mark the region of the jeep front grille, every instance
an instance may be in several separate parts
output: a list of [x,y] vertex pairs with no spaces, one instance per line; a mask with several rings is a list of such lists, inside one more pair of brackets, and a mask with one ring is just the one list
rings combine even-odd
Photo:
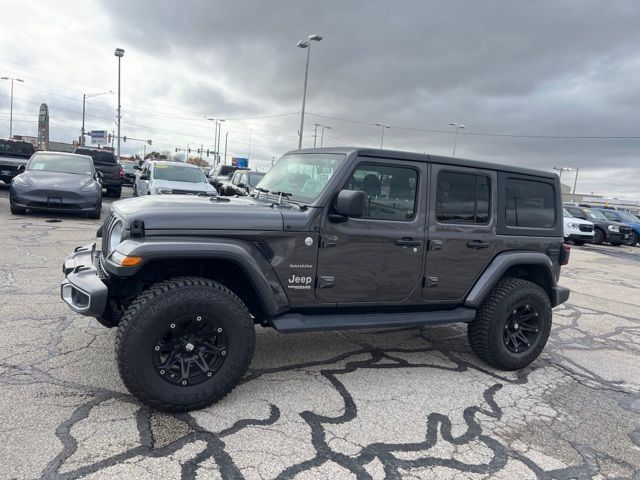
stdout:
[[102,238],[102,251],[105,256],[109,253],[108,251],[108,245],[111,232],[114,225],[118,218],[113,214],[111,208],[103,225]]

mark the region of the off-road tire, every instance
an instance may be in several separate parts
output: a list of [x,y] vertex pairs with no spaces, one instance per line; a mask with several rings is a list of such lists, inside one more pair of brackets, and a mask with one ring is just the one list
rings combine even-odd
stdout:
[[593,244],[600,245],[602,244],[605,238],[605,235],[603,231],[598,228],[595,228],[593,237],[591,241]]
[[[499,281],[482,303],[477,313],[475,320],[468,324],[468,338],[472,349],[477,356],[490,365],[496,368],[509,371],[522,369],[534,361],[539,355],[545,346],[550,333],[552,322],[551,304],[547,295],[541,287],[531,282],[515,278],[506,278]],[[503,341],[503,330],[511,312],[517,307],[525,304],[533,306],[539,314],[539,332],[531,346],[521,353],[515,353],[508,350]]]
[[[131,303],[120,320],[115,341],[115,349],[119,371],[123,382],[129,391],[143,403],[155,409],[176,413],[204,408],[222,399],[234,388],[247,371],[253,355],[255,343],[255,328],[249,312],[243,302],[231,291],[222,285],[209,279],[194,277],[181,277],[157,283],[141,294]],[[153,364],[154,332],[168,326],[174,316],[193,309],[194,316],[199,312],[213,317],[224,329],[228,339],[227,353],[223,364],[211,378],[197,384],[184,386],[171,384],[162,378]]]
[[14,206],[14,204],[10,202],[10,210],[11,214],[16,215],[24,215],[26,212],[26,208],[18,207]]

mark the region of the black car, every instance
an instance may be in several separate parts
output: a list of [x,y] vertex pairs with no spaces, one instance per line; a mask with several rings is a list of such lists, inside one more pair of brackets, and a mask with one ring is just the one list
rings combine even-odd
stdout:
[[221,186],[218,192],[222,195],[229,196],[239,195],[237,196],[244,196],[249,195],[265,175],[263,172],[255,172],[248,170],[236,170],[233,174],[230,180],[221,182]]
[[91,157],[74,154],[58,152],[38,152],[31,157],[26,167],[21,167],[22,173],[14,178],[10,188],[10,209],[12,214],[23,214],[28,210],[42,210],[46,211],[86,213],[90,218],[100,218],[102,199],[100,176],[95,170]]
[[135,174],[137,170],[135,167],[138,166],[137,163],[131,162],[124,162],[121,164],[123,172],[123,176],[122,185],[133,186],[135,178]]
[[619,246],[628,242],[631,231],[629,226],[617,221],[607,219],[599,210],[586,207],[571,205],[565,205],[566,210],[573,216],[577,218],[590,221],[594,224],[594,234],[591,242],[598,245],[607,242],[614,246]]
[[552,308],[568,300],[569,290],[558,285],[561,267],[568,262],[569,247],[564,245],[561,188],[558,175],[543,171],[415,153],[362,148],[323,148],[293,151],[283,156],[260,182],[260,190],[248,197],[150,195],[114,203],[99,233],[103,243],[78,247],[64,262],[65,279],[61,286],[61,297],[76,313],[96,317],[104,326],[117,327],[116,356],[123,383],[141,402],[162,410],[181,412],[204,407],[226,396],[246,373],[255,350],[255,324],[285,332],[434,325],[459,322],[468,323],[468,340],[474,352],[489,365],[502,370],[520,370],[535,360],[544,348],[552,326]]
[[124,171],[122,167],[118,162],[113,152],[109,150],[97,149],[86,147],[77,147],[73,153],[90,156],[93,160],[95,170],[102,174],[103,187],[106,191],[107,196],[121,198],[121,189],[124,182]]
[[24,167],[27,163],[29,159],[35,152],[35,148],[31,143],[24,141],[9,139],[0,139],[0,180],[9,185],[13,178],[21,172],[20,167]]
[[230,180],[232,174],[237,170],[242,168],[231,165],[217,165],[210,170],[208,175],[206,175],[209,180],[209,183],[213,185],[218,191],[221,186],[222,182]]

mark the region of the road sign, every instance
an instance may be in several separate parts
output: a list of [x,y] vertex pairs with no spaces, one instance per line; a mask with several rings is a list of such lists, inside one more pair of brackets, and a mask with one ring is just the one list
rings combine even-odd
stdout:
[[249,160],[248,158],[238,157],[232,157],[232,165],[241,168],[247,168],[248,166]]
[[107,131],[105,130],[93,130],[88,133],[91,137],[91,143],[94,144],[100,144],[104,145],[107,144]]

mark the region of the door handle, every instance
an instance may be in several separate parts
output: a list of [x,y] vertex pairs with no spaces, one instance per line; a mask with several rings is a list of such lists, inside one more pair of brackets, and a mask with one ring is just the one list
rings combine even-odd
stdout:
[[478,250],[479,249],[487,248],[491,245],[487,242],[484,242],[479,240],[474,240],[466,243],[466,247]]
[[395,245],[404,247],[415,246],[419,246],[423,243],[422,242],[418,240],[414,240],[411,238],[401,238],[394,241]]

